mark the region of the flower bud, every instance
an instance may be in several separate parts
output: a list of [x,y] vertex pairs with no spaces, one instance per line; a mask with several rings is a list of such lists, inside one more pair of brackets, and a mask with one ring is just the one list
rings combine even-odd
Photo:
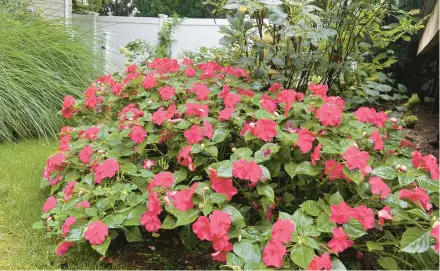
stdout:
[[389,120],[393,123],[397,123],[397,119],[395,118],[390,118]]
[[400,169],[400,171],[405,172],[407,171],[407,167],[406,166],[402,166]]

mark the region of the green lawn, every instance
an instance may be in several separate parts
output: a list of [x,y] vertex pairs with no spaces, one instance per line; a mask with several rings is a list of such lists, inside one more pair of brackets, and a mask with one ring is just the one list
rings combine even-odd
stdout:
[[46,239],[43,231],[32,229],[33,222],[39,221],[42,212],[41,208],[48,195],[48,191],[41,191],[39,187],[47,157],[55,152],[58,144],[54,141],[49,142],[42,140],[21,141],[17,144],[12,143],[0,144],[0,269],[139,269],[218,269],[218,265],[211,260],[209,245],[206,249],[185,250],[175,234],[168,233],[157,238],[146,237],[144,242],[129,245],[123,244],[110,250],[110,256],[113,260],[112,264],[99,261],[100,255],[86,245],[73,247],[64,257],[57,257],[54,252],[55,246],[50,241]]

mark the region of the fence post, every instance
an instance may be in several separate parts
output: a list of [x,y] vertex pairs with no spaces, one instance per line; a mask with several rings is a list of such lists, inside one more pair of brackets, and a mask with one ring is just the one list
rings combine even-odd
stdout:
[[69,23],[69,0],[64,0],[64,14],[65,26],[67,30]]
[[110,50],[109,52],[110,46],[110,32],[103,32],[103,43],[102,47],[104,51],[104,70],[105,74],[111,73],[110,72]]
[[162,27],[164,23],[167,19],[168,16],[164,14],[158,14],[159,18],[159,32]]
[[99,40],[97,30],[97,18],[99,14],[99,13],[94,12],[92,13],[91,13],[93,17],[93,47],[94,55],[97,56],[98,54],[98,48]]

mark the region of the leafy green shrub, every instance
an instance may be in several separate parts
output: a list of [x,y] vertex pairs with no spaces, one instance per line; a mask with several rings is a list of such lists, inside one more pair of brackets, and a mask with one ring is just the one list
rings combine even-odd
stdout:
[[195,65],[189,60],[156,59],[143,68],[128,66],[126,73],[102,76],[88,87],[81,99],[65,98],[62,114],[77,121],[81,125],[61,128],[59,152],[48,158],[41,187],[50,186],[51,195],[43,206],[42,220],[33,227],[47,229],[47,236],[59,239],[58,254],[63,255],[73,246],[87,241],[98,252],[104,255],[113,239],[122,234],[129,242],[142,241],[145,234],[178,230],[184,245],[191,249],[201,243],[213,244],[213,259],[226,263],[224,268],[264,269],[271,267],[291,269],[361,269],[359,258],[367,257],[378,260],[372,267],[390,269],[434,269],[438,264],[438,228],[439,170],[436,157],[430,155],[422,156],[409,141],[403,139],[402,123],[374,109],[363,107],[352,113],[344,112],[344,101],[339,97],[327,96],[328,86],[311,84],[306,94],[285,89],[277,82],[265,94],[251,91],[252,81],[245,70],[229,66],[224,68],[213,62]]
[[[44,19],[40,14],[28,11],[26,5],[19,5],[14,1],[2,1],[0,5],[0,35],[2,39],[0,46],[0,141],[8,141],[12,139],[33,136],[55,136],[62,123],[61,117],[56,114],[65,95],[80,96],[80,90],[85,88],[89,82],[101,72],[98,59],[93,55],[92,46],[77,33],[67,32],[62,21]],[[91,59],[97,59],[94,63]]]
[[[267,86],[274,82],[281,82],[286,89],[293,88],[304,91],[310,82],[328,84],[333,93],[351,98],[355,104],[375,103],[379,101],[400,102],[403,98],[401,88],[382,72],[397,61],[395,52],[389,47],[395,42],[402,39],[406,41],[423,26],[414,16],[417,12],[406,12],[396,7],[394,1],[376,1],[372,0],[354,1],[331,0],[327,1],[292,0],[228,0],[224,8],[236,12],[234,16],[227,16],[230,26],[221,26],[222,38],[221,43],[234,52],[241,51],[234,64],[250,70],[252,78],[263,80]],[[388,92],[371,91],[370,83],[384,84],[389,88]],[[250,15],[247,20],[245,15]]]
[[418,121],[419,120],[417,116],[410,114],[404,116],[403,121],[405,123],[405,127],[412,129],[415,127]]

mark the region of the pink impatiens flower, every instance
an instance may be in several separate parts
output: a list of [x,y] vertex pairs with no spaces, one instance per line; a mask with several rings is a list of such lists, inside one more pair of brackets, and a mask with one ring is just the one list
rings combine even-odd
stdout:
[[263,254],[263,260],[266,267],[273,266],[271,267],[280,268],[282,265],[282,261],[283,257],[286,253],[286,248],[283,244],[272,241],[268,241],[270,242],[264,247]]
[[174,183],[174,178],[172,173],[170,172],[160,172],[153,177],[153,179],[149,185],[149,189],[151,190],[153,188],[157,186],[160,186],[164,188],[170,188]]
[[194,194],[196,189],[197,189],[198,183],[194,183],[189,189],[181,190],[177,191],[174,197],[173,206],[178,210],[182,211],[186,211],[191,209],[195,206],[194,205],[192,198],[193,194]]
[[320,121],[322,125],[327,126],[339,126],[341,122],[342,118],[343,109],[332,103],[325,103],[316,111],[315,115]]
[[161,222],[157,215],[147,212],[141,216],[141,225],[143,225],[148,232],[156,232],[159,230],[161,226]]
[[349,169],[355,169],[357,168],[362,170],[366,167],[368,162],[369,156],[368,152],[364,151],[360,151],[357,146],[353,146],[348,148],[346,148],[348,149],[344,152],[343,157],[346,161]]
[[74,98],[75,97],[68,95],[70,96],[65,96],[64,99],[63,106],[61,112],[64,118],[69,119],[73,116],[73,106],[74,106],[76,102]]
[[210,139],[212,139],[214,131],[213,125],[209,122],[208,121],[204,121],[203,123],[203,127],[204,135],[205,136]]
[[350,218],[351,211],[351,207],[347,205],[344,201],[341,201],[338,205],[333,204],[329,207],[331,208],[331,213],[330,220],[335,223],[339,224],[343,224],[348,222]]
[[219,112],[218,120],[220,121],[225,120],[229,120],[232,116],[232,115],[234,112],[234,108],[228,108],[228,107],[224,109]]
[[323,84],[311,84],[310,83],[309,88],[314,95],[317,95],[323,97],[321,98],[325,98],[328,90],[328,86]]
[[74,190],[74,188],[77,183],[74,181],[72,181],[68,183],[63,192],[64,192],[64,200],[67,201],[70,199],[72,194]]
[[342,169],[343,171],[343,166],[344,165],[338,164],[336,160],[328,160],[326,161],[325,162],[325,171],[324,169],[325,174],[329,177],[329,180],[333,180],[337,179],[342,178],[343,174]]
[[56,252],[58,256],[62,256],[66,253],[67,253],[69,249],[75,245],[75,242],[63,242],[57,247]]
[[207,100],[209,99],[210,90],[207,85],[200,83],[194,83],[194,84],[191,90],[189,91],[196,94],[197,98],[198,101]]
[[253,135],[267,142],[271,141],[276,135],[276,130],[277,124],[275,121],[271,120],[263,119],[261,119],[256,122],[255,127],[252,132]]
[[390,206],[386,206],[378,212],[378,216],[380,225],[383,226],[385,222],[385,220],[393,220],[393,217],[391,215],[391,208]]
[[85,239],[89,241],[91,245],[99,245],[103,243],[108,235],[108,231],[109,231],[108,227],[100,221],[95,221],[97,222],[92,222],[88,224],[87,228],[84,233],[84,235]]
[[146,159],[145,161],[144,159],[143,166],[146,170],[148,170],[152,167],[156,165],[156,161],[148,159]]
[[294,232],[295,227],[294,223],[289,219],[279,219],[273,224],[272,231],[272,241],[278,243],[287,243],[291,241],[293,230]]
[[209,221],[207,217],[203,216],[202,216],[197,219],[197,220],[192,226],[193,231],[197,236],[200,240],[206,240],[210,241],[212,239],[212,235]]
[[79,157],[82,163],[84,164],[88,164],[90,162],[91,158],[91,154],[93,153],[93,149],[91,145],[88,145],[82,149],[79,153]]
[[359,206],[351,209],[351,216],[353,217],[360,222],[365,230],[366,230],[370,229],[374,227],[374,214],[372,209],[368,208],[364,205]]
[[251,185],[251,186],[255,186],[256,184],[262,176],[262,170],[258,165],[258,164],[253,161],[251,161],[247,162],[246,160],[242,159],[234,162],[232,172],[234,177],[237,178],[250,181]]
[[374,145],[373,149],[376,150],[382,150],[384,149],[384,145],[381,134],[376,130],[373,130],[373,131],[370,138],[374,143]]
[[353,241],[348,239],[348,236],[341,227],[337,227],[332,230],[333,238],[328,242],[328,246],[334,251],[337,253],[341,252],[350,247],[353,245]]
[[217,210],[215,210],[209,217],[210,223],[210,227],[212,235],[217,237],[221,237],[225,235],[226,235],[230,228],[232,221],[232,220],[229,214],[225,212]]
[[320,153],[322,146],[321,144],[318,144],[315,148],[312,154],[311,155],[311,164],[314,166],[316,166],[316,161],[320,160]]
[[432,208],[432,204],[428,203],[430,202],[430,197],[429,197],[424,189],[420,187],[417,187],[413,189],[413,191],[405,189],[400,190],[399,194],[399,198],[402,199],[407,199],[412,201],[418,204],[424,209],[428,211]]
[[184,147],[179,153],[177,158],[180,165],[185,166],[187,166],[190,171],[194,171],[195,169],[192,158],[190,155],[192,147],[193,146],[189,145],[185,147]]
[[369,182],[372,194],[381,196],[380,197],[380,199],[386,199],[391,192],[391,191],[390,187],[379,177],[370,177]]
[[184,132],[184,137],[188,140],[189,144],[196,144],[203,139],[204,134],[202,129],[200,126],[194,125],[192,127]]
[[142,83],[143,87],[147,90],[152,88],[156,86],[157,84],[155,76],[153,73],[150,73],[146,75],[142,81]]
[[241,100],[241,96],[237,94],[233,93],[228,93],[224,98],[224,105],[228,108],[234,108],[238,102],[239,103]]
[[65,237],[66,237],[67,233],[69,233],[70,229],[71,226],[76,222],[76,218],[72,216],[69,216],[65,221],[63,225],[61,226],[62,232],[62,236]]
[[50,197],[49,197],[46,201],[43,206],[43,212],[46,213],[56,207],[57,203],[57,201],[55,197],[56,196],[52,196]]
[[186,113],[184,113],[188,116],[192,115],[197,116],[201,118],[207,117],[209,112],[209,107],[207,104],[201,105],[203,104],[191,103],[187,103],[186,106]]
[[231,200],[234,195],[237,194],[238,191],[233,185],[232,179],[228,178],[226,178],[218,177],[216,171],[212,169],[210,169],[210,176],[209,174],[212,189],[217,192],[217,193],[226,195],[228,200]]
[[112,178],[120,168],[119,163],[114,159],[107,159],[96,167],[94,175],[95,177],[95,183],[100,184],[103,179],[106,178]]
[[315,139],[315,135],[310,131],[304,128],[302,128],[298,133],[298,139],[296,144],[304,154],[305,153],[309,152],[312,149],[313,143]]
[[147,133],[141,126],[137,125],[135,125],[132,129],[132,130],[129,135],[131,139],[132,140],[136,143],[140,144],[140,143],[144,142],[145,139],[147,135]]
[[166,101],[171,99],[175,94],[175,90],[174,88],[170,86],[168,86],[160,88],[159,92],[162,99],[162,100]]
[[439,180],[439,167],[437,163],[437,158],[431,154],[424,156],[422,159],[424,165],[430,173],[431,177],[431,179],[435,180]]
[[327,251],[326,253],[324,253],[320,256],[315,256],[312,261],[309,265],[307,269],[308,270],[323,270],[321,269],[328,270],[332,270],[333,265],[331,261],[330,255]]

